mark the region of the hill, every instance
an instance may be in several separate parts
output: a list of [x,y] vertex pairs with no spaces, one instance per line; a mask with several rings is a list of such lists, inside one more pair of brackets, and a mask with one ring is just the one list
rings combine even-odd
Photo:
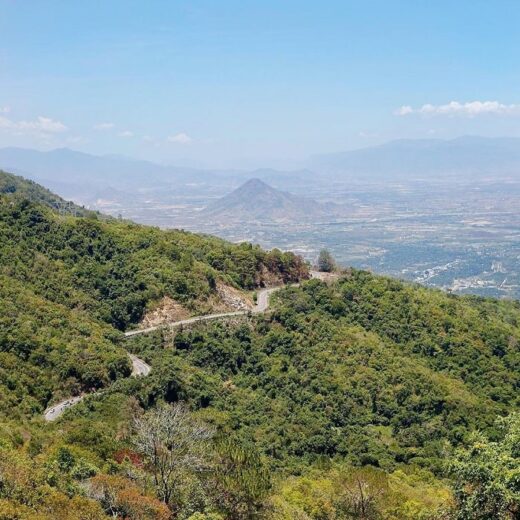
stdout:
[[[148,309],[166,297],[183,306],[189,314],[210,311],[213,305],[219,305],[218,284],[245,291],[272,282],[294,281],[307,275],[306,267],[297,256],[276,251],[269,253],[248,244],[236,246],[215,238],[199,236],[180,231],[164,231],[114,219],[102,220],[93,212],[72,211],[76,216],[54,210],[61,199],[33,182],[2,173],[0,200],[0,323],[0,351],[4,357],[3,367],[17,367],[18,382],[13,389],[12,374],[4,372],[0,382],[3,399],[18,406],[18,412],[42,411],[54,392],[75,392],[104,386],[122,375],[127,375],[129,368],[124,352],[117,344],[118,331],[137,323]],[[35,385],[23,383],[28,380],[39,377]],[[10,405],[0,406],[0,413],[9,411]]]
[[30,180],[0,170],[0,194],[9,195],[28,200],[36,203],[40,203],[64,215],[66,214],[80,216],[96,215],[103,218],[109,218],[98,213],[90,211],[60,197],[46,188]]
[[[314,279],[276,294],[274,313],[256,320],[249,326],[213,324],[176,334],[170,351],[171,336],[160,332],[130,340],[129,347],[149,361],[157,371],[175,371],[175,394],[188,402],[237,445],[259,451],[274,479],[266,517],[279,520],[288,518],[343,519],[342,493],[352,493],[352,482],[380,494],[372,517],[393,520],[464,518],[468,516],[448,516],[452,496],[446,486],[461,449],[470,443],[476,430],[498,441],[504,438],[496,418],[518,411],[518,342],[520,338],[520,308],[518,303],[455,296],[352,270],[330,285]],[[472,489],[468,479],[460,481],[463,489]],[[510,469],[518,464],[518,457],[508,462]],[[142,402],[150,398],[145,391]]]
[[253,172],[225,169],[201,169],[159,164],[149,161],[133,159],[125,156],[109,155],[101,156],[64,148],[45,151],[23,148],[8,147],[0,149],[0,169],[17,173],[56,189],[70,191],[76,186],[80,186],[82,190],[74,189],[77,195],[83,190],[114,188],[130,189],[140,187],[162,186],[181,183],[218,184],[228,185],[238,179],[247,179],[252,176],[270,181],[275,180],[283,185],[292,184],[298,180],[311,178],[313,173],[307,170],[289,171],[282,171],[270,169],[260,169]]
[[0,168],[29,176],[34,180],[54,184],[93,184],[97,186],[113,186],[117,185],[132,186],[145,184],[145,180],[152,182],[165,182],[187,178],[192,179],[205,175],[203,171],[186,168],[169,167],[146,161],[137,160],[113,155],[99,156],[64,148],[47,151],[11,147],[0,149]]
[[[336,281],[305,280],[308,271],[297,256],[178,231],[165,231],[116,220],[103,221],[96,215],[63,215],[53,209],[53,196],[40,187],[16,177],[17,188],[0,195],[0,518],[27,520],[102,520],[108,518],[207,520],[331,520],[356,519],[413,520],[513,520],[518,510],[519,420],[520,303],[456,296],[349,269]],[[145,311],[167,297],[193,313],[208,313],[216,302],[220,283],[245,293],[274,280],[289,285],[274,295],[270,312],[242,321],[210,322],[123,339],[120,331],[137,324]],[[48,401],[99,388],[54,423],[45,424],[40,414]],[[129,379],[128,350],[152,365],[149,376]],[[36,192],[32,200],[21,194]],[[368,513],[359,513],[360,502]]]
[[254,178],[247,181],[232,192],[207,206],[203,212],[203,217],[209,217],[221,221],[238,221],[242,222],[263,221],[284,221],[313,219],[333,214],[333,208],[327,208],[323,205],[311,199],[297,196],[287,192],[275,189],[259,179]]
[[466,136],[451,140],[429,139],[406,139],[394,141],[378,146],[338,153],[317,156],[311,159],[309,166],[321,173],[339,173],[355,175],[367,175],[378,179],[393,177],[420,178],[438,174],[446,176],[484,176],[491,175],[495,177],[510,176],[518,177],[520,170],[520,138],[491,138]]

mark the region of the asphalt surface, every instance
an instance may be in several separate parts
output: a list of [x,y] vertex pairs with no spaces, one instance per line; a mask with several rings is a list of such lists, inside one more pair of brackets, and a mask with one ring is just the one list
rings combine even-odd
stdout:
[[257,302],[252,311],[255,314],[264,312],[269,308],[269,303],[270,295],[280,289],[282,287],[275,287],[271,288],[263,289],[257,292]]
[[258,290],[257,294],[257,303],[251,310],[227,312],[225,313],[218,313],[199,316],[173,322],[166,323],[142,329],[125,332],[125,336],[128,337],[144,334],[166,327],[173,328],[200,322],[230,317],[249,315],[250,313],[255,314],[265,312],[268,308],[270,295],[283,287],[275,287]]
[[[143,329],[125,332],[125,336],[129,337],[141,334],[145,334],[166,327],[178,327],[195,323],[223,318],[253,314],[258,314],[267,311],[271,294],[285,286],[261,289],[257,293],[257,304],[250,310],[204,315],[169,323],[159,325]],[[53,421],[60,417],[66,410],[81,401],[86,395],[77,396],[69,398],[48,408],[44,413],[44,419],[47,421]],[[146,376],[150,373],[151,367],[143,360],[132,354],[128,353],[132,363],[132,377]],[[311,271],[311,278],[323,279],[322,273]]]
[[69,408],[81,401],[84,397],[84,395],[73,397],[67,399],[47,409],[44,413],[44,417],[46,421],[54,421],[59,417]]
[[[44,419],[47,421],[53,421],[60,417],[66,410],[81,401],[86,395],[81,395],[79,396],[71,397],[48,408],[44,413]],[[146,362],[134,355],[128,353],[128,355],[132,362],[132,377],[145,376],[150,373],[151,367]]]
[[151,372],[151,367],[145,362],[143,360],[132,354],[128,354],[132,362],[133,369],[132,370],[132,376],[136,377],[139,376],[146,376]]

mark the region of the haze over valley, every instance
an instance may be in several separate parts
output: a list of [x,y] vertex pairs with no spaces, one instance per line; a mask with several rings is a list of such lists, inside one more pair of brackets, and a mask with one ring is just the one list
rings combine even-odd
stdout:
[[63,196],[87,207],[135,221],[165,228],[180,228],[217,235],[235,242],[251,241],[267,248],[275,247],[295,251],[313,263],[322,247],[330,249],[341,266],[353,266],[460,293],[516,298],[520,297],[520,139],[491,139],[468,137],[451,141],[433,140],[400,141],[382,146],[309,160],[309,168],[289,171],[267,170],[202,170],[166,166],[114,156],[100,157],[64,149],[46,152],[18,149],[0,149],[0,166],[46,184]]
[[261,0],[166,0],[140,1],[0,0],[0,520],[520,520],[520,35],[520,2],[514,1]]

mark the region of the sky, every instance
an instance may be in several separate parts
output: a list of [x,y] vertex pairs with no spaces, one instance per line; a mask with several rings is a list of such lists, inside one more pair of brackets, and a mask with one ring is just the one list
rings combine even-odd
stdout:
[[0,146],[18,146],[42,149],[65,147],[96,154],[117,154],[171,164],[217,168],[298,167],[314,154],[348,150],[402,138],[451,138],[462,135],[520,136],[520,2],[516,0],[380,0],[321,0],[199,0],[0,0]]

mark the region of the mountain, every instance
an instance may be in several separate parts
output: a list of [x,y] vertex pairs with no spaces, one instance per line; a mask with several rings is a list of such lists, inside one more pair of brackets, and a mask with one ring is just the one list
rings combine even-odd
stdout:
[[171,185],[177,183],[201,183],[228,184],[239,179],[246,179],[252,176],[268,180],[275,180],[280,184],[294,183],[295,180],[311,179],[313,174],[309,170],[281,171],[270,169],[262,169],[252,172],[224,169],[200,169],[157,164],[153,162],[114,155],[99,156],[64,148],[47,151],[12,147],[0,149],[0,169],[17,173],[50,186],[62,189],[73,186],[80,186],[84,188],[96,188],[117,187],[126,188],[145,187],[149,188],[155,185]]
[[315,219],[333,214],[332,210],[314,200],[294,195],[274,188],[256,177],[247,181],[235,190],[207,206],[203,212],[203,216],[219,220],[248,222],[257,221],[286,221]]
[[[57,196],[32,182],[3,173],[0,186],[0,518],[27,520],[105,520],[109,518],[212,520],[288,519],[331,520],[354,518],[397,520],[484,519],[512,520],[518,510],[518,469],[520,461],[519,375],[520,303],[458,296],[351,269],[307,282],[308,270],[299,257],[276,250],[268,252],[249,244],[234,245],[213,237],[153,228],[115,219],[103,220],[93,213],[77,216],[56,211]],[[286,285],[273,296],[266,314],[195,323],[124,338],[120,331],[139,323],[146,311],[162,312],[165,300],[191,315],[214,313],[222,284],[245,296],[270,281]],[[241,193],[290,207],[296,198],[252,179]],[[52,424],[44,421],[41,412],[49,404],[82,394],[86,396]],[[151,365],[149,375],[131,378],[129,352]],[[468,516],[466,503],[484,514]],[[358,513],[360,503],[367,507],[368,514]]]
[[[2,172],[0,176],[0,349],[10,364],[18,357],[19,374],[37,374],[47,380],[45,392],[36,396],[29,387],[11,392],[8,383],[4,389],[0,373],[0,395],[12,396],[21,411],[28,409],[42,410],[53,395],[66,389],[70,392],[103,386],[126,370],[124,362],[121,369],[109,366],[114,359],[120,359],[121,349],[114,343],[118,331],[138,323],[148,308],[159,304],[165,297],[200,313],[222,304],[216,285],[223,284],[237,290],[251,290],[271,280],[281,282],[306,277],[307,269],[300,258],[290,253],[274,252],[279,264],[271,262],[271,254],[249,245],[232,245],[216,238],[200,236],[181,231],[164,231],[115,219],[105,219],[98,214],[73,206],[61,206],[65,201],[33,182]],[[103,351],[117,353],[119,357],[105,359]],[[73,369],[76,358],[90,360]],[[6,412],[0,399],[0,416]]]
[[209,185],[230,190],[239,182],[253,177],[290,191],[305,190],[303,186],[330,179],[332,175],[341,174],[358,178],[362,175],[377,179],[430,177],[435,174],[447,177],[460,176],[520,176],[520,138],[491,138],[468,136],[451,140],[431,139],[408,139],[393,141],[377,146],[344,152],[319,155],[309,158],[307,170],[281,171],[266,168],[253,171],[200,169],[163,165],[147,161],[112,155],[99,156],[72,150],[66,148],[44,151],[12,147],[0,149],[0,169],[14,172],[46,185],[63,195],[71,198],[81,193],[85,199],[85,192],[93,195],[107,188],[116,188],[129,193],[137,188],[156,189],[160,190],[165,186],[178,188],[182,185]]
[[178,180],[189,180],[194,181],[198,179],[207,178],[210,172],[188,168],[164,166],[152,162],[111,155],[103,156],[98,156],[64,148],[46,151],[10,147],[0,149],[0,167],[5,170],[27,175],[34,180],[45,181],[58,185],[78,184],[82,185],[113,186],[117,185],[128,186],[143,185],[147,183],[166,183]]
[[511,176],[520,177],[520,138],[491,138],[466,136],[451,140],[430,139],[422,140],[398,140],[377,146],[345,152],[314,156],[309,163],[310,167],[326,174],[338,174],[361,175],[383,179],[404,177],[411,178],[424,178],[432,175],[457,176]]

